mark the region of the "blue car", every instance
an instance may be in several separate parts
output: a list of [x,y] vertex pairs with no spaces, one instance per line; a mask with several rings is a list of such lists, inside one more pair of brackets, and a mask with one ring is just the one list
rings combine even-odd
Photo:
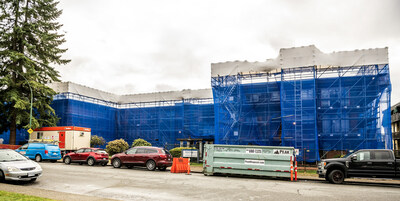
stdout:
[[51,162],[55,162],[60,159],[62,158],[60,149],[58,145],[41,143],[28,143],[18,148],[16,151],[22,154],[31,159],[33,159],[37,162],[41,162],[43,160],[50,160]]

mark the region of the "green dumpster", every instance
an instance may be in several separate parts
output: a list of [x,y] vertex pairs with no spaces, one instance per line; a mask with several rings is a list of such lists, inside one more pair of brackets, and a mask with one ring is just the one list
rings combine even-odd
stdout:
[[204,175],[212,175],[216,173],[251,175],[279,177],[291,177],[291,165],[294,164],[295,155],[295,149],[292,147],[264,146],[227,145],[210,144],[206,144],[204,150],[203,165]]

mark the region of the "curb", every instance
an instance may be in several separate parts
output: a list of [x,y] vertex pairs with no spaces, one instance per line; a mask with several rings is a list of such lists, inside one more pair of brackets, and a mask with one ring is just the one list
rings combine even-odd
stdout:
[[[386,179],[388,180],[383,179],[365,178],[349,178],[345,180],[345,183],[362,183],[381,184],[387,184],[396,185],[400,185],[400,180],[394,180]],[[316,181],[325,182],[325,180],[324,178],[314,177],[298,177],[298,180],[307,181]],[[204,173],[201,171],[191,171],[191,173],[202,174]]]

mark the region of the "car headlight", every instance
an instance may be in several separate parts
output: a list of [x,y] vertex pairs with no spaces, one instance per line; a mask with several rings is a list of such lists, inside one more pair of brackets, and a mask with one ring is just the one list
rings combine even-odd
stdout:
[[37,164],[36,169],[37,170],[41,171],[42,170],[41,166]]
[[17,172],[21,171],[19,168],[11,166],[8,166],[7,168],[9,172]]

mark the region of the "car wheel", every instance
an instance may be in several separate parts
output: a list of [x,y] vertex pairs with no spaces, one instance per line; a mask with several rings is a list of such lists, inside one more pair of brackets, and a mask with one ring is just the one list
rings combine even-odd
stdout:
[[164,171],[168,168],[164,166],[165,167],[159,167],[157,168],[161,171]]
[[58,161],[56,160],[50,160],[50,162],[55,163]]
[[112,164],[115,169],[116,168],[120,168],[121,167],[121,163],[120,159],[116,158],[112,161]]
[[41,154],[40,156],[39,154],[35,156],[35,161],[37,162],[41,162],[42,160]]
[[5,181],[5,177],[3,172],[4,171],[0,170],[0,182],[1,182]]
[[344,173],[340,170],[334,170],[332,171],[331,171],[328,177],[330,183],[338,184],[343,183],[344,179]]
[[95,160],[93,158],[89,158],[87,161],[87,163],[89,166],[93,166],[95,164]]
[[65,157],[64,162],[66,164],[70,164],[71,162],[71,158],[69,157]]
[[149,160],[148,162],[147,160],[146,167],[149,171],[154,171],[156,169],[156,165],[155,161],[151,160]]

